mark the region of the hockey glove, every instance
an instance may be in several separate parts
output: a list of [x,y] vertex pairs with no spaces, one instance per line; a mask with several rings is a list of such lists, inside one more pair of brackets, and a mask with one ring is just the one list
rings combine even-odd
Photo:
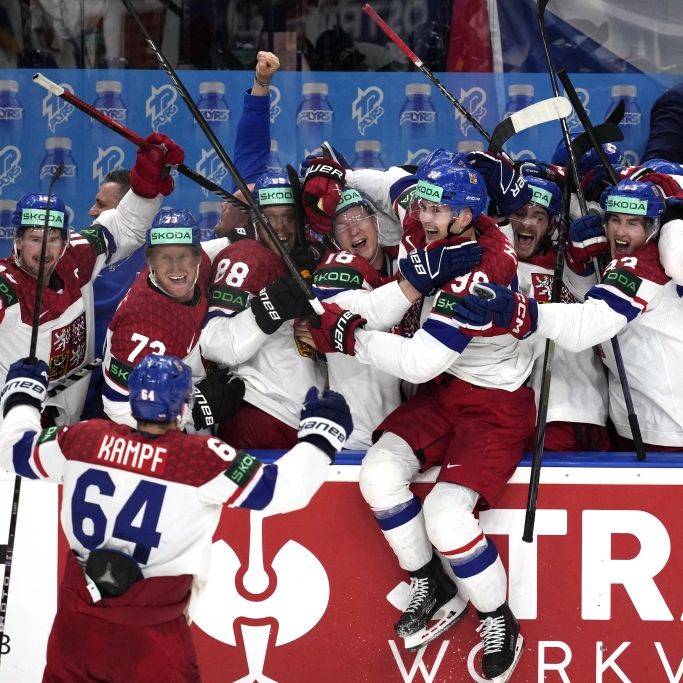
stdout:
[[145,138],[147,146],[138,150],[135,164],[131,170],[131,187],[134,193],[145,198],[154,198],[160,193],[166,196],[170,195],[174,188],[174,181],[169,172],[169,166],[174,166],[182,163],[185,155],[183,149],[169,137],[161,133],[154,133]]
[[537,161],[525,161],[519,164],[518,170],[520,174],[525,177],[534,177],[550,181],[561,186],[564,182],[564,168],[535,160]]
[[324,451],[333,463],[337,453],[343,448],[347,438],[353,430],[353,422],[347,402],[341,394],[327,389],[320,394],[316,387],[311,387],[306,394],[303,408],[300,415],[300,425],[298,433],[299,442],[306,441]]
[[533,298],[528,298],[501,285],[490,283],[476,285],[476,290],[479,294],[469,294],[454,306],[455,319],[466,327],[482,328],[490,323],[508,330],[509,333],[518,339],[524,339],[535,331],[537,326],[538,310],[537,302]]
[[305,215],[310,227],[319,234],[326,234],[332,231],[334,217],[341,193],[345,186],[345,169],[337,162],[331,159],[317,158],[310,162],[304,181],[302,192]]
[[457,277],[469,273],[472,268],[482,262],[483,248],[475,241],[471,241],[460,244],[452,244],[445,240],[434,243],[423,249],[417,249],[409,253],[407,257],[399,260],[400,271],[405,278],[414,288],[424,295]]
[[503,157],[484,152],[472,152],[466,155],[470,166],[479,172],[485,180],[490,200],[497,206],[501,215],[509,216],[530,201],[532,197],[532,192],[521,175],[515,171],[514,167]]
[[309,327],[316,349],[322,353],[340,352],[349,355],[355,355],[355,330],[363,325],[368,321],[359,315],[343,309],[336,304],[330,304],[322,302],[325,312],[315,320],[309,322]]
[[47,364],[41,360],[23,358],[11,364],[7,374],[5,384],[0,395],[0,406],[3,416],[6,416],[10,409],[17,405],[29,405],[41,410],[47,395],[47,389],[49,382],[49,370]]
[[304,277],[311,277],[324,255],[325,249],[322,244],[306,242],[305,244],[294,246],[289,255],[292,260]]
[[590,274],[592,270],[591,258],[598,258],[609,251],[609,247],[604,228],[602,216],[593,213],[589,213],[570,224],[569,237],[566,249],[566,261],[571,270],[580,275]]
[[251,301],[251,309],[258,325],[262,331],[269,335],[275,332],[285,321],[297,318],[306,318],[311,312],[310,303],[303,290],[291,276],[285,276],[264,287]]
[[232,417],[240,407],[245,391],[244,381],[232,375],[228,370],[217,370],[199,382],[194,388],[194,402],[192,412],[193,423],[196,430],[212,428]]

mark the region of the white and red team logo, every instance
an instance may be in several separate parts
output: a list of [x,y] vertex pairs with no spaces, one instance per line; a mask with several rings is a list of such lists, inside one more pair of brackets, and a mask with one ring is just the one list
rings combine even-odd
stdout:
[[49,367],[51,380],[55,380],[60,378],[83,363],[86,352],[86,324],[85,313],[81,313],[73,322],[52,331]]

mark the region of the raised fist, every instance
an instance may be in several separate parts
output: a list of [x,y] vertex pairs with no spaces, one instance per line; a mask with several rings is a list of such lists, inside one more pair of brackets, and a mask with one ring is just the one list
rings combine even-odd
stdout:
[[173,178],[170,174],[170,166],[175,166],[182,163],[184,159],[184,150],[166,135],[161,133],[154,133],[145,138],[146,146],[138,149],[136,161],[131,171],[131,187],[137,195],[147,198],[154,198],[160,193],[167,197],[173,190],[174,186]]

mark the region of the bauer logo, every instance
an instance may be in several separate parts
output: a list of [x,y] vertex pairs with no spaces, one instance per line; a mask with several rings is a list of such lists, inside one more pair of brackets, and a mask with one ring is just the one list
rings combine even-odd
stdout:
[[276,120],[280,115],[282,110],[279,104],[281,100],[281,90],[277,87],[270,84],[269,91],[269,99],[270,97],[269,109],[270,123],[274,124]]
[[[486,104],[487,100],[487,95],[485,90],[480,87],[474,87],[468,90],[461,89],[459,99],[465,110],[469,111],[473,118],[480,122],[487,114]],[[464,135],[467,135],[468,131],[473,127],[469,120],[456,109],[455,112],[455,118],[459,123],[460,132]]]
[[[47,118],[49,130],[53,133],[56,131],[57,126],[67,122],[74,111],[74,106],[58,97],[48,93],[44,98],[42,102],[42,115]],[[67,83],[60,83],[59,85],[69,92],[73,94],[73,88]]]
[[379,119],[383,116],[384,112],[382,105],[384,94],[382,90],[376,86],[371,86],[364,90],[358,87],[356,99],[352,102],[352,116],[356,123],[358,131],[363,135],[368,128],[378,123]]
[[152,129],[156,132],[162,126],[171,122],[179,110],[175,103],[178,95],[176,89],[170,85],[164,85],[159,88],[152,86],[151,90],[151,94],[147,99],[145,105],[145,114],[150,120]]
[[124,164],[124,153],[121,147],[116,146],[112,146],[105,149],[98,147],[98,155],[94,160],[92,166],[92,177],[98,184],[102,184],[107,174],[115,170],[122,168]]
[[3,190],[7,187],[14,184],[22,171],[20,164],[21,158],[21,152],[15,145],[8,145],[0,150],[0,197],[3,193]]
[[[228,173],[224,165],[220,160],[213,149],[210,150],[202,149],[200,159],[197,163],[195,168],[196,172],[204,176],[218,185],[222,185],[225,178],[227,177]],[[202,188],[204,195],[208,196],[208,189]]]

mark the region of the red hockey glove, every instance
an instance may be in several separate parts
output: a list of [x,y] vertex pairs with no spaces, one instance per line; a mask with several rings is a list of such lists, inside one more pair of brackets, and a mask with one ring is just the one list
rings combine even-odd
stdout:
[[343,309],[336,304],[322,303],[325,311],[315,322],[309,322],[309,328],[317,350],[323,353],[339,352],[349,355],[355,355],[355,330],[363,325],[368,321],[359,315]]
[[131,171],[131,187],[137,195],[147,198],[154,198],[160,193],[167,196],[174,190],[174,181],[169,172],[169,166],[176,166],[184,161],[184,150],[169,137],[161,133],[154,133],[145,138],[148,147],[138,149],[136,161]]
[[337,162],[331,159],[318,158],[310,161],[304,181],[302,191],[305,214],[309,224],[314,231],[320,234],[326,234],[332,231],[334,217],[341,193],[345,186],[345,169]]

